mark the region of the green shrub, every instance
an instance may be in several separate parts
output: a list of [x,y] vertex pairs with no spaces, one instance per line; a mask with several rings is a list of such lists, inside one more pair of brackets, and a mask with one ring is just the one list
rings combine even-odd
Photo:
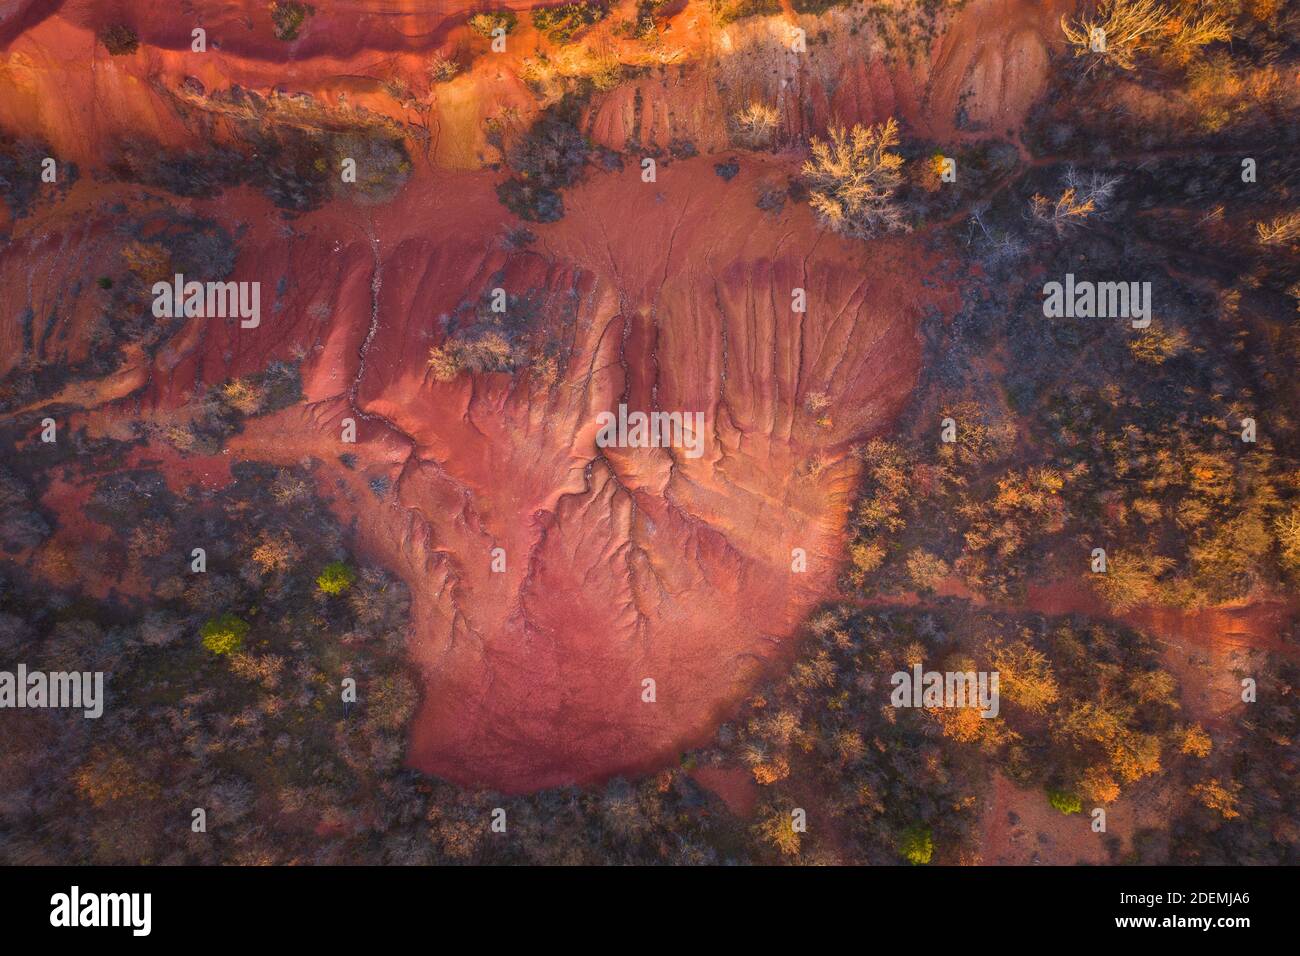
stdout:
[[769,16],[781,14],[780,0],[713,0],[711,5],[716,25],[722,27],[739,20],[754,16]]
[[1048,788],[1047,792],[1049,803],[1060,812],[1067,815],[1082,812],[1082,801],[1080,797],[1068,791]]
[[933,843],[931,830],[927,827],[915,826],[903,832],[899,850],[903,858],[914,865],[928,864],[931,860],[933,852]]
[[317,585],[320,591],[328,595],[337,595],[348,589],[355,582],[355,572],[345,563],[341,561],[336,561],[326,565],[316,580]]
[[276,38],[285,41],[291,41],[297,39],[300,30],[308,17],[314,14],[315,10],[312,6],[293,0],[286,0],[286,2],[274,2],[271,6],[271,16],[274,24]]
[[118,24],[107,27],[100,35],[100,39],[110,54],[116,56],[133,54],[138,48],[139,42],[137,33],[129,26]]
[[569,42],[575,33],[584,27],[596,23],[607,15],[608,11],[604,4],[590,0],[580,0],[556,6],[533,9],[530,14],[534,26],[553,42],[561,44]]
[[210,620],[203,625],[200,631],[204,648],[219,656],[224,656],[237,652],[242,648],[244,639],[249,629],[249,624],[234,614],[227,612],[216,618]]

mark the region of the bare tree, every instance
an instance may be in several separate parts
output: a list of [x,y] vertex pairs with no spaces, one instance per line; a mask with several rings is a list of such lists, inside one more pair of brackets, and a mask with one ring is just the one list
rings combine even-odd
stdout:
[[1037,193],[1030,199],[1030,213],[1036,221],[1050,225],[1058,235],[1064,235],[1083,224],[1095,213],[1104,213],[1113,197],[1115,190],[1121,181],[1121,177],[1115,176],[1108,177],[1095,172],[1084,178],[1073,168],[1068,168],[1062,180],[1062,193],[1054,200]]
[[1260,222],[1256,224],[1257,241],[1261,244],[1268,245],[1284,245],[1292,243],[1300,238],[1300,211],[1295,211],[1277,217],[1268,222]]
[[753,149],[765,148],[771,144],[776,130],[778,116],[776,108],[758,101],[754,101],[733,116],[733,130],[732,139],[738,145]]
[[1228,22],[1216,12],[1201,10],[1185,16],[1177,15],[1159,0],[1100,0],[1094,12],[1071,21],[1062,16],[1061,27],[1076,57],[1090,57],[1089,71],[1102,63],[1108,63],[1125,70],[1133,70],[1140,55],[1160,51],[1180,62],[1186,62],[1202,47],[1212,42],[1229,40],[1233,34]]
[[897,122],[892,117],[884,123],[866,127],[856,124],[850,132],[839,126],[830,127],[828,142],[813,138],[810,159],[804,163],[803,172],[810,189],[810,204],[822,222],[836,232],[859,238],[867,238],[889,231],[907,231],[909,227],[894,197],[902,181],[901,169],[903,161],[902,156],[889,150],[899,143]]

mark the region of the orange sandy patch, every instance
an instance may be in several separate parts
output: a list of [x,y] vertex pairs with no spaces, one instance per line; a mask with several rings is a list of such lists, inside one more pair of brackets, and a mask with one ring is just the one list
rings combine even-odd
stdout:
[[987,865],[1051,865],[1104,864],[1111,860],[1104,841],[1107,836],[1121,839],[1121,855],[1130,849],[1133,833],[1140,828],[1162,825],[1167,819],[1170,806],[1168,794],[1160,789],[1147,786],[1105,807],[1105,833],[1093,832],[1090,806],[1078,814],[1064,815],[1052,807],[1042,789],[1020,789],[1000,773],[995,772],[984,814],[981,863]]

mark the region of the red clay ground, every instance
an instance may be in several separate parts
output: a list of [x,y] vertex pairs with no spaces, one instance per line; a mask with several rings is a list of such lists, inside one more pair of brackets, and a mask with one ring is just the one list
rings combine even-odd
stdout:
[[[839,532],[855,478],[848,442],[885,425],[916,373],[919,275],[905,245],[882,245],[875,279],[852,271],[852,246],[818,236],[804,210],[773,220],[753,208],[753,184],[765,170],[747,170],[724,188],[702,160],[673,165],[645,189],[633,172],[599,178],[571,195],[565,221],[541,232],[535,253],[506,254],[492,229],[470,241],[471,224],[501,218],[490,197],[475,209],[461,184],[455,204],[431,194],[427,223],[457,223],[451,243],[415,222],[409,200],[400,224],[376,221],[381,256],[380,325],[366,349],[356,406],[382,434],[362,450],[364,478],[383,474],[394,480],[394,499],[379,506],[364,489],[356,501],[362,541],[405,575],[415,594],[415,655],[428,674],[427,694],[411,740],[416,765],[451,778],[518,790],[652,768],[708,737],[721,711],[731,705],[830,583],[839,557]],[[546,388],[520,376],[482,375],[436,384],[424,364],[432,318],[475,294],[500,270],[505,288],[542,290],[554,300],[576,289],[572,358],[560,381]],[[249,429],[236,450],[251,457],[337,454],[337,420],[348,406],[337,394],[336,355],[328,343],[307,374],[311,418],[297,411]],[[633,408],[700,410],[706,414],[707,451],[698,461],[657,449],[595,451],[595,414],[623,401]],[[827,429],[804,406],[811,391],[827,391],[848,410]],[[801,321],[787,306],[793,286],[813,288],[817,303]],[[606,210],[619,207],[635,228],[614,232]],[[806,549],[810,572],[791,574],[791,552]],[[489,570],[496,546],[508,556],[504,575]],[[646,677],[658,683],[654,705],[640,699]]]
[[986,802],[979,863],[985,865],[1046,865],[1105,864],[1111,861],[1106,845],[1106,838],[1119,838],[1121,856],[1131,849],[1133,833],[1142,828],[1161,828],[1173,814],[1175,796],[1165,784],[1142,785],[1106,807],[1105,832],[1093,832],[1090,812],[1066,816],[1052,808],[1041,789],[1021,789],[995,771],[992,786]]
[[[112,141],[125,134],[191,147],[206,136],[190,107],[234,86],[261,93],[310,94],[318,105],[429,126],[428,156],[439,166],[472,169],[496,157],[487,143],[485,121],[490,117],[525,126],[542,106],[518,77],[521,65],[543,47],[555,62],[607,57],[650,70],[595,99],[588,120],[593,139],[618,150],[634,139],[648,149],[690,139],[703,154],[728,148],[726,116],[756,99],[778,108],[783,139],[821,132],[829,122],[874,122],[896,115],[917,135],[945,143],[971,136],[1014,133],[1047,80],[1047,46],[1060,43],[1059,16],[1075,8],[1074,0],[973,0],[938,24],[933,42],[918,41],[913,62],[889,52],[856,10],[832,10],[824,17],[752,17],[718,29],[703,0],[673,5],[652,43],[621,38],[614,28],[635,6],[626,0],[604,21],[579,35],[579,44],[559,50],[541,39],[523,12],[533,3],[495,4],[521,12],[505,53],[491,53],[488,41],[469,30],[464,21],[475,4],[462,0],[429,4],[408,0],[338,0],[308,19],[295,42],[277,41],[264,0],[167,4],[104,3],[99,0],[18,0],[0,21],[0,127],[47,140],[58,155],[92,169],[104,161]],[[141,38],[138,52],[112,57],[94,37],[107,26],[130,25]],[[454,81],[430,86],[426,69],[434,51],[459,59],[466,67]],[[812,43],[804,56],[789,52],[789,31],[796,22],[813,37],[826,30],[827,41]],[[422,103],[400,103],[392,94],[392,80],[402,82]],[[191,53],[191,29],[207,30],[208,52]],[[198,102],[179,93],[186,82],[202,84]]]
[[[100,409],[70,422],[106,430],[139,415],[165,422],[191,399],[194,382],[219,383],[301,354],[305,404],[250,422],[228,457],[287,463],[317,457],[320,482],[369,555],[402,574],[415,596],[413,655],[428,675],[424,705],[412,732],[412,760],[450,779],[521,790],[655,768],[703,740],[830,585],[839,558],[840,532],[855,476],[850,443],[885,426],[911,388],[920,356],[914,326],[926,301],[943,297],[921,287],[924,259],[913,242],[881,242],[864,262],[862,248],[821,234],[803,206],[772,217],[755,208],[756,183],[783,171],[780,160],[753,160],[728,184],[702,159],[667,165],[655,185],[642,184],[634,171],[600,176],[567,196],[568,214],[525,252],[510,251],[500,239],[511,220],[493,196],[493,175],[431,172],[406,187],[399,204],[368,210],[332,207],[294,221],[295,239],[284,238],[264,201],[243,191],[191,207],[230,226],[248,222],[234,278],[288,284],[276,312],[256,330],[196,319],[150,361],[135,355],[132,376],[148,384],[128,401],[106,382],[79,388],[79,400]],[[572,356],[560,380],[549,386],[524,373],[467,375],[451,383],[434,382],[425,363],[437,317],[484,293],[493,283],[546,298],[548,317],[569,309]],[[697,461],[662,449],[596,451],[595,414],[622,401],[632,407],[705,412],[708,442]],[[109,195],[87,182],[50,221],[25,222],[0,269],[18,275],[57,222],[81,223],[60,239],[63,262],[97,275],[115,251],[95,222]],[[46,497],[66,523],[53,545],[89,532],[70,489]],[[225,470],[148,452],[185,481],[222,481]],[[806,398],[825,391],[839,410],[830,425],[817,425]],[[0,306],[16,315],[28,295],[22,284],[7,282]],[[349,414],[361,423],[356,447],[340,443],[340,420]],[[791,289],[809,289],[809,313],[790,312]],[[790,572],[795,547],[808,551],[808,574]],[[506,549],[507,573],[489,570],[494,547]],[[389,478],[394,490],[381,501],[367,483]],[[640,700],[645,677],[658,682],[655,704]],[[355,473],[337,463],[345,450],[359,459]],[[60,314],[59,322],[79,322],[79,305]],[[54,334],[50,348],[77,348]],[[70,265],[50,273],[65,283]]]
[[[262,370],[270,360],[301,361],[305,402],[251,422],[223,456],[187,460],[160,448],[147,450],[175,482],[221,483],[236,459],[291,463],[314,457],[320,487],[355,530],[363,553],[399,573],[413,591],[412,655],[427,675],[423,704],[411,734],[411,761],[452,780],[520,791],[660,767],[708,736],[762,667],[786,653],[799,621],[828,591],[841,556],[843,519],[857,476],[849,446],[888,425],[914,384],[920,352],[914,325],[925,307],[954,307],[919,238],[850,245],[820,231],[803,205],[770,216],[754,207],[759,184],[786,181],[799,155],[742,155],[740,175],[727,184],[714,174],[709,150],[726,148],[725,115],[753,97],[777,104],[786,136],[897,113],[921,136],[955,138],[958,105],[987,130],[1016,129],[1043,82],[1060,3],[975,0],[933,42],[929,66],[883,65],[861,39],[841,39],[801,61],[781,48],[782,18],[754,19],[716,33],[693,2],[672,18],[663,37],[670,66],[594,99],[585,120],[594,139],[613,148],[690,138],[706,156],[660,166],[658,183],[642,184],[631,163],[565,194],[567,215],[520,252],[501,239],[515,222],[496,200],[484,120],[513,113],[523,127],[541,106],[514,74],[538,40],[525,19],[499,58],[464,28],[465,4],[338,3],[317,14],[293,44],[272,39],[264,2],[135,6],[32,0],[0,20],[0,127],[46,138],[59,154],[95,171],[124,133],[173,145],[206,146],[208,99],[185,100],[180,87],[191,76],[210,94],[237,85],[263,94],[305,92],[339,114],[427,121],[431,139],[397,200],[379,208],[339,203],[283,224],[263,198],[235,189],[215,201],[168,201],[242,231],[234,279],[260,281],[266,294],[261,328],[193,319],[152,357],[137,352],[109,379],[70,387],[59,400],[85,409],[66,423],[114,435],[135,421],[174,422],[201,387]],[[150,206],[139,191],[82,178],[65,202],[20,222],[0,257],[0,372],[22,356],[21,312],[54,318],[41,344],[43,358],[84,359],[100,304],[91,280],[118,262],[117,222]],[[439,318],[497,285],[544,300],[542,323],[572,355],[559,380],[547,385],[528,373],[468,375],[440,384],[425,365]],[[598,451],[595,414],[618,405],[705,412],[708,444],[697,461],[660,449]],[[77,475],[60,475],[46,500],[63,524],[49,550],[90,540]],[[470,68],[412,112],[389,93],[396,79],[425,95],[431,53],[462,49]],[[136,55],[109,58],[94,33],[117,21],[133,24],[143,41]],[[832,423],[818,425],[807,406],[815,391],[832,399]],[[197,23],[209,30],[210,53],[189,53],[189,30]],[[609,50],[631,56],[604,25],[591,33]],[[342,418],[358,419],[357,445],[339,443]],[[792,288],[808,289],[808,314],[790,311]],[[793,548],[808,551],[808,573],[790,572]],[[489,570],[494,547],[506,550],[506,573]],[[656,703],[641,702],[643,679],[657,681]],[[338,464],[344,450],[357,455],[355,471]]]

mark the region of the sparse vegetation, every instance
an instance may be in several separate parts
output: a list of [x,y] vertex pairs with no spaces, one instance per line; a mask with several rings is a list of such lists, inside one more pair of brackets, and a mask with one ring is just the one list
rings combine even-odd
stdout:
[[270,5],[270,13],[277,39],[288,42],[298,39],[301,31],[306,22],[315,12],[315,7],[295,0],[277,0]]
[[781,13],[780,0],[710,0],[710,6],[716,26],[723,27],[740,20],[756,16],[772,16]]
[[53,149],[42,140],[24,137],[11,137],[0,130],[0,198],[15,221],[30,214],[42,198],[62,197],[78,179],[77,165],[58,159],[59,181],[53,185],[42,181],[43,162],[48,158],[56,159]]
[[1058,236],[1064,235],[1087,222],[1092,215],[1105,211],[1119,183],[1118,177],[1107,177],[1097,172],[1084,179],[1072,168],[1066,171],[1061,191],[1054,200],[1036,193],[1029,202],[1032,215],[1038,222],[1051,226]]
[[[122,141],[110,162],[110,170],[121,179],[149,184],[186,197],[211,197],[241,183],[257,187],[279,207],[299,211],[312,210],[331,198],[367,203],[387,202],[401,187],[413,168],[403,137],[384,125],[358,124],[355,117],[324,116],[320,129],[292,122],[276,122],[259,103],[236,126],[243,139],[236,146],[220,146],[203,153],[175,151],[147,141]],[[344,159],[355,162],[356,182],[343,180],[341,172]]]
[[1284,245],[1293,244],[1300,240],[1300,210],[1281,215],[1267,222],[1256,223],[1256,235],[1258,242],[1264,245]]
[[752,149],[761,149],[772,145],[777,129],[778,115],[775,108],[761,102],[753,101],[733,116],[732,140],[737,145]]
[[563,218],[564,208],[560,191],[578,181],[592,153],[592,147],[575,125],[578,102],[572,99],[565,99],[544,112],[534,125],[507,150],[507,162],[516,175],[496,189],[501,203],[524,220],[536,222],[550,222]]
[[316,579],[317,588],[323,593],[330,596],[337,596],[348,590],[354,583],[356,579],[355,571],[345,563],[338,560],[325,566]]
[[512,11],[506,10],[486,11],[475,14],[469,18],[468,24],[472,30],[483,37],[491,39],[497,29],[504,31],[503,35],[507,35],[512,32],[517,24],[517,15]]
[[100,41],[112,56],[126,56],[135,53],[139,46],[139,36],[132,27],[122,24],[114,24],[104,29],[100,35]]
[[1095,12],[1073,20],[1062,16],[1061,27],[1076,57],[1087,57],[1091,62],[1089,70],[1100,63],[1111,64],[1123,70],[1133,70],[1142,56],[1158,53],[1180,63],[1189,62],[1201,48],[1212,43],[1230,40],[1233,35],[1228,22],[1207,3],[1187,4],[1193,9],[1177,11],[1162,0],[1099,0]]
[[461,71],[460,63],[441,53],[436,53],[431,56],[427,70],[430,80],[435,84],[449,82],[457,77]]
[[241,650],[246,636],[249,630],[249,624],[234,614],[226,613],[205,623],[201,629],[200,634],[204,648],[218,656],[229,656]]
[[575,0],[575,1],[552,6],[533,8],[530,12],[531,20],[536,29],[554,43],[563,44],[570,42],[576,33],[586,27],[602,20],[609,12],[604,0]]

